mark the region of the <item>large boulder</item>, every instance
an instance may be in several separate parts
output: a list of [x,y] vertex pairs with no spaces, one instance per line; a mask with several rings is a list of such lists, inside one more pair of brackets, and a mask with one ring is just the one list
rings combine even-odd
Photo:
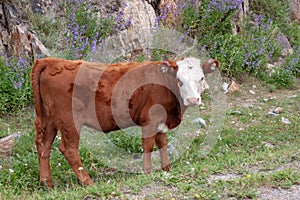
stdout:
[[37,36],[30,31],[26,25],[16,25],[16,27],[15,25],[10,33],[8,50],[9,54],[13,55],[22,56],[28,55],[34,59],[51,56],[48,50],[47,49],[37,37]]
[[29,59],[33,59],[50,56],[50,54],[47,49],[37,37],[29,28],[29,24],[24,22],[21,16],[21,12],[17,6],[21,2],[16,2],[5,0],[0,5],[0,46],[1,54],[12,56],[29,56]]
[[[114,33],[108,38],[109,42],[108,42],[106,47],[110,50],[116,49],[121,52],[119,56],[125,56],[129,58],[137,53],[139,53],[145,50],[144,47],[148,45],[149,41],[149,28],[155,27],[156,18],[156,14],[154,9],[150,3],[146,1],[142,0],[119,0],[105,1],[100,0],[93,2],[94,7],[98,12],[98,16],[106,18],[111,18],[115,19]],[[93,58],[93,56],[87,58],[96,61],[98,60],[97,55],[98,51]]]

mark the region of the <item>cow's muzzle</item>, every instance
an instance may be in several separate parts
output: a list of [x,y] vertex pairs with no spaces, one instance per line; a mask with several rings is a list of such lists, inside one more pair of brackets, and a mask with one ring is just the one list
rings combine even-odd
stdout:
[[187,98],[188,107],[189,106],[196,106],[201,105],[200,98]]

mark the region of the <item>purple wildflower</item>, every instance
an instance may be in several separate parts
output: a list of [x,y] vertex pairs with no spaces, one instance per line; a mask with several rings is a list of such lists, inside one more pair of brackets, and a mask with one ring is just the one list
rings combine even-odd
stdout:
[[127,21],[125,25],[124,25],[126,29],[129,29],[132,23],[132,16],[130,16],[130,17]]

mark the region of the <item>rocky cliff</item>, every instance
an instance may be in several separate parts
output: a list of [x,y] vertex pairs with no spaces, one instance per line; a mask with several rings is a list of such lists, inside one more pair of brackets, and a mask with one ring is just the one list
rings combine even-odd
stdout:
[[[64,17],[65,13],[64,1],[48,0],[2,0],[0,3],[0,51],[1,55],[19,56],[27,55],[31,59],[50,56],[48,49],[43,44],[31,28],[29,16],[35,14],[45,15],[46,14],[58,15]],[[98,12],[99,17],[103,17],[110,15],[117,19],[119,14],[121,17],[117,23],[127,23],[130,34],[121,35],[120,41],[129,41],[125,38],[131,36],[131,41],[135,41],[133,45],[137,46],[143,42],[144,34],[143,32],[139,31],[140,28],[151,27],[155,26],[159,17],[165,26],[171,27],[176,25],[176,19],[180,17],[177,4],[176,6],[175,0],[113,0],[109,1],[99,0],[92,0],[93,9]],[[295,20],[300,24],[300,0],[291,0],[290,3],[291,18]],[[121,27],[118,31],[122,31]]]
[[[27,55],[32,59],[43,57],[50,56],[49,52],[31,28],[29,16],[34,14],[45,15],[58,15],[64,17],[65,13],[65,9],[62,5],[66,5],[66,1],[38,0],[32,0],[28,1],[22,0],[21,1],[15,0],[2,0],[0,3],[0,51],[2,55],[17,56],[22,56]],[[109,1],[95,0],[91,2],[93,9],[97,12],[99,17],[105,17],[109,15],[113,18],[117,19],[119,14],[119,21],[115,23],[130,23],[130,30],[136,38],[143,38],[143,34],[136,30],[142,27],[153,27],[155,23],[156,15],[160,13],[154,11],[160,4],[160,0],[150,0],[146,1],[142,0],[131,0],[127,1],[123,0],[115,0]],[[122,25],[120,28],[116,31],[122,31]]]
[[26,19],[26,14],[25,16],[24,11],[28,6],[21,2],[15,3],[18,1],[3,0],[0,5],[0,50],[1,54],[12,56],[27,56],[30,58],[37,58],[39,57],[50,56],[49,52],[46,48],[33,32],[30,29],[29,23]]

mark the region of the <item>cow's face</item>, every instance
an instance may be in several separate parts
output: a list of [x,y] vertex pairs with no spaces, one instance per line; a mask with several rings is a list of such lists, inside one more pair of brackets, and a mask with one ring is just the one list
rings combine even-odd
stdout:
[[198,58],[189,57],[177,62],[178,69],[177,74],[178,85],[180,89],[180,93],[183,100],[184,105],[189,106],[201,105],[201,94],[205,91],[203,90],[208,89],[208,85],[206,81],[205,80],[204,73],[201,66],[201,62]]

